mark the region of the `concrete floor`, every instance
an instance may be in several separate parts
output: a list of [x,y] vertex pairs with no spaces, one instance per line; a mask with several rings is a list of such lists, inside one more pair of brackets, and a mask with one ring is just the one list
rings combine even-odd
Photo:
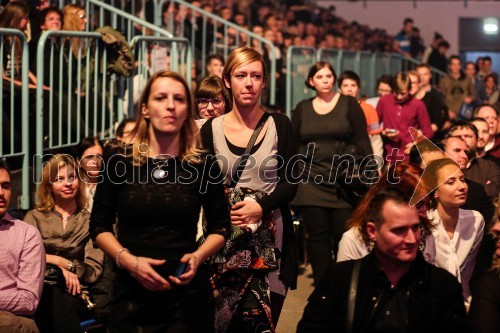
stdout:
[[308,266],[301,266],[299,273],[297,289],[289,291],[284,304],[277,327],[277,333],[291,333],[296,332],[297,325],[301,318],[309,296],[312,292],[314,288],[312,285],[313,282],[311,266],[307,265]]

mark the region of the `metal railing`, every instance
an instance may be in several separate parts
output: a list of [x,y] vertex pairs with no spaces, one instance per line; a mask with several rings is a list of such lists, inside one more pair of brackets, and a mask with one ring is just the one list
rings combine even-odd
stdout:
[[[184,37],[189,39],[191,45],[193,60],[198,60],[200,68],[201,76],[205,76],[206,72],[206,58],[210,53],[219,54],[226,58],[233,49],[242,46],[252,46],[265,54],[269,61],[270,65],[268,79],[270,90],[270,94],[268,103],[274,105],[276,101],[276,74],[277,70],[276,61],[276,48],[273,43],[262,37],[246,29],[184,1],[180,0],[160,0],[155,7],[155,23],[159,26],[164,26],[177,37]],[[168,15],[163,16],[163,8],[168,5],[167,9]],[[164,16],[166,19],[164,23]]]
[[[331,63],[338,75],[346,70],[351,70],[357,73],[361,79],[361,95],[371,96],[376,94],[376,82],[377,78],[384,74],[389,74],[393,75],[400,71],[406,71],[415,69],[420,63],[417,59],[405,58],[398,54],[390,53],[372,53],[365,51],[358,51],[358,52],[334,49],[317,49],[309,47],[297,47],[293,46],[288,48],[287,55],[287,69],[286,80],[287,84],[286,97],[286,113],[290,118],[292,109],[303,99],[313,97],[315,92],[301,89],[306,78],[309,68],[317,61],[325,61]],[[436,78],[447,74],[431,67],[434,83]],[[308,66],[305,70],[302,66]]]
[[[0,99],[2,103],[0,110],[0,126],[1,130],[0,141],[0,157],[11,158],[16,158],[21,160],[21,188],[20,195],[16,195],[17,199],[17,207],[21,209],[28,209],[30,201],[29,188],[29,112],[29,89],[28,46],[26,38],[22,31],[15,29],[6,29],[2,28],[0,31],[0,62],[2,70],[0,81],[1,86],[0,93]],[[10,47],[10,50],[5,48],[16,44],[16,39],[22,49],[17,49],[21,54],[16,53],[16,47]],[[16,59],[22,61],[20,68],[16,68]],[[20,75],[16,75],[16,71],[20,71]],[[10,59],[3,59],[5,55]],[[14,189],[16,193],[19,189]],[[3,64],[7,64],[6,68]]]

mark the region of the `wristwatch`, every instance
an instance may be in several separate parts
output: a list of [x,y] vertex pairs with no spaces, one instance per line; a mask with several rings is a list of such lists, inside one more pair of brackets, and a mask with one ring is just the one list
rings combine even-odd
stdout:
[[68,271],[73,272],[75,268],[75,265],[74,261],[70,261],[72,260],[68,261],[66,268]]

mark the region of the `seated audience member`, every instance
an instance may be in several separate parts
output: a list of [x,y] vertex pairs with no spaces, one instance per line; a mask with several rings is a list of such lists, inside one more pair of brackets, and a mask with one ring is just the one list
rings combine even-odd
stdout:
[[84,290],[85,287],[98,281],[102,271],[102,265],[104,258],[103,252],[93,246],[89,233],[89,213],[86,209],[86,203],[84,185],[78,178],[75,164],[71,156],[58,154],[53,156],[44,166],[42,172],[42,179],[37,191],[38,204],[36,209],[29,211],[25,218],[26,222],[38,228],[42,236],[46,252],[46,263],[59,267],[64,278],[64,282],[56,284],[45,283],[40,305],[35,319],[40,328],[40,332],[61,333],[81,332],[80,322],[90,319],[91,313],[85,300],[88,295]]
[[87,203],[87,211],[91,212],[93,204],[93,199],[97,185],[100,179],[100,175],[103,164],[103,149],[97,137],[88,137],[81,140],[77,146],[75,152],[75,156],[78,168],[77,173],[80,181],[83,182],[83,186],[85,190],[85,195]]
[[[378,192],[388,187],[397,187],[406,194],[411,197],[415,191],[423,170],[419,167],[405,162],[392,165],[380,179],[380,181],[371,188],[360,202],[348,221],[348,225],[349,229],[343,235],[340,241],[337,257],[337,262],[360,259],[369,253],[373,246],[369,238],[362,230],[366,227],[367,219],[367,211],[369,203]],[[425,202],[421,202],[418,206],[421,211],[420,215],[426,218],[426,209]],[[428,227],[426,231],[430,231]]]
[[473,298],[468,316],[469,331],[472,333],[492,333],[500,331],[500,244],[500,202],[497,202],[497,208],[492,227],[490,232],[493,236],[495,240],[496,246],[493,263],[489,270],[482,275],[478,280],[477,287],[472,290],[473,294]]
[[478,133],[476,127],[469,122],[465,121],[456,121],[450,129],[448,135],[451,136],[458,136],[466,143],[468,151],[468,162],[466,167],[464,173],[467,178],[480,184],[484,187],[486,192],[493,201],[500,191],[500,167],[491,161],[476,157]]
[[462,285],[464,299],[469,303],[471,296],[469,282],[473,272],[484,231],[484,218],[478,211],[459,209],[466,201],[468,189],[464,174],[456,162],[448,158],[443,158],[431,162],[425,169],[422,179],[427,188],[432,189],[428,206],[428,217],[432,224],[432,237],[426,238],[425,250],[435,259],[430,262],[438,267],[445,269],[455,276]]
[[10,205],[12,193],[11,175],[5,163],[0,158],[0,251],[2,258],[0,262],[0,333],[39,333],[36,323],[29,317],[34,314],[39,302],[42,290],[45,268],[45,253],[41,236],[37,229],[9,215],[7,211]]
[[371,105],[375,108],[376,108],[379,100],[381,96],[384,96],[392,93],[393,79],[394,78],[390,75],[385,74],[379,77],[376,84],[377,86],[377,90],[378,96],[366,99],[365,102]]
[[[393,150],[399,151],[397,155],[403,155],[406,159],[413,144],[413,140],[409,132],[410,127],[420,130],[427,139],[431,139],[433,135],[429,116],[423,102],[410,95],[411,87],[411,79],[408,74],[400,72],[395,76],[394,85],[394,93],[382,97],[377,105],[377,112],[384,128],[382,132],[382,136],[384,140],[384,148],[385,152],[389,157],[394,154]],[[389,162],[394,162],[390,159]]]
[[351,96],[357,99],[362,109],[366,119],[367,125],[367,129],[372,147],[373,153],[378,156],[383,156],[383,144],[380,132],[382,131],[377,113],[374,107],[359,99],[358,93],[359,94],[361,87],[361,81],[359,76],[354,71],[344,71],[339,77],[337,82],[340,90],[340,93],[344,95]]
[[367,213],[367,222],[361,231],[374,244],[372,252],[362,259],[336,263],[318,284],[309,298],[302,318],[298,325],[297,333],[312,332],[415,332],[462,332],[466,315],[460,285],[451,274],[426,262],[418,249],[421,239],[422,218],[419,214],[417,208],[408,205],[411,196],[391,186],[375,194],[368,204]]
[[483,105],[476,109],[474,113],[474,117],[480,117],[484,119],[488,122],[489,127],[489,131],[490,137],[488,142],[487,142],[484,150],[492,156],[500,159],[500,136],[498,132],[499,118],[499,113],[498,109],[492,105]]
[[132,138],[131,138],[130,134],[131,134],[135,126],[135,119],[131,118],[126,118],[121,121],[116,129],[116,139],[119,141],[126,143],[130,143]]
[[206,120],[217,117],[232,110],[232,102],[228,92],[224,85],[224,81],[219,77],[215,75],[210,75],[202,80],[195,93],[195,108],[199,118],[195,121],[200,128]]
[[493,156],[485,151],[485,147],[488,142],[490,138],[489,129],[489,125],[487,121],[483,118],[476,117],[471,120],[471,123],[475,126],[478,131],[478,138],[477,143],[476,158],[483,158],[489,160],[493,162],[500,167],[500,158]]

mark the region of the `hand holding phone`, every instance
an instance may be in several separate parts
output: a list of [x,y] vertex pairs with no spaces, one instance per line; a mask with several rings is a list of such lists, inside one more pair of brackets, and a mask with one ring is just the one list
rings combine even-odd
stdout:
[[397,131],[397,130],[392,128],[388,128],[384,130],[388,133],[396,133]]

